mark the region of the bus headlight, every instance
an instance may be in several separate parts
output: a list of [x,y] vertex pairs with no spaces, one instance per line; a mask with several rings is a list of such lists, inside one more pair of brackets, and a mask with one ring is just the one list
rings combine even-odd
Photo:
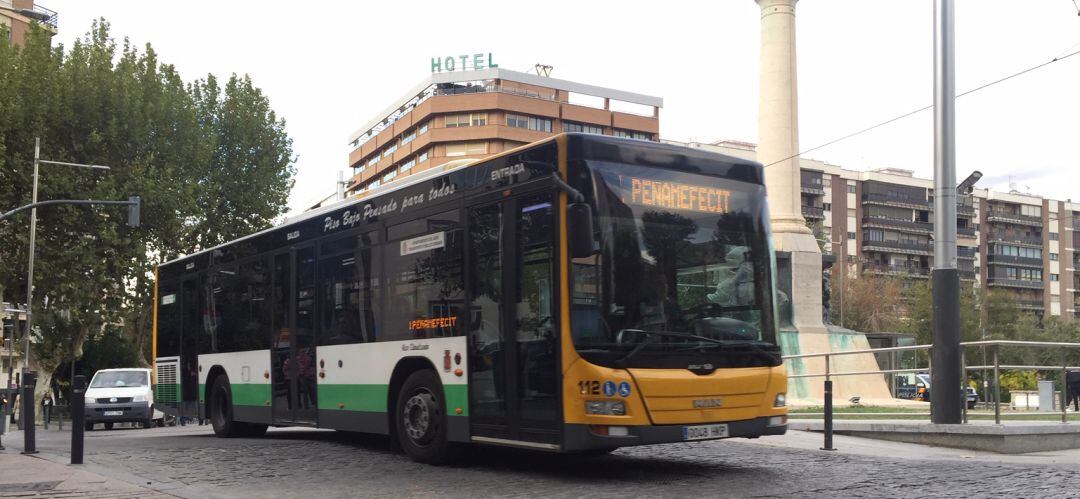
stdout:
[[587,414],[602,415],[612,415],[621,416],[626,414],[625,405],[623,401],[587,401],[585,405],[586,411]]
[[774,400],[774,407],[786,407],[786,393],[778,393]]

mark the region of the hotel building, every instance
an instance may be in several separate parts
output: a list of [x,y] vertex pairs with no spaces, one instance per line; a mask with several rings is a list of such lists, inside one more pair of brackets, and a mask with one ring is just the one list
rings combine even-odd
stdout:
[[462,71],[435,72],[350,136],[349,165],[353,173],[345,186],[345,195],[356,195],[389,181],[455,160],[482,158],[562,132],[584,132],[659,141],[659,111],[663,104],[661,98],[492,67]]

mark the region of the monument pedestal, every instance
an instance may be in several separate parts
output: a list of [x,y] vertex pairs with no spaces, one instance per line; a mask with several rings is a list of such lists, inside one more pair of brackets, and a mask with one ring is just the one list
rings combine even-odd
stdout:
[[[788,306],[782,315],[779,339],[784,354],[839,352],[870,349],[870,345],[865,335],[856,331],[826,325],[822,319],[822,256],[816,240],[811,234],[793,233],[774,234],[778,269],[777,282],[778,292],[788,297]],[[858,396],[862,404],[879,405],[891,403],[892,398],[883,374],[833,377],[834,403],[841,405],[851,397]],[[820,405],[823,399],[823,377],[789,378],[788,398],[796,405]],[[829,359],[830,373],[877,371],[880,367],[873,353],[835,356]],[[801,358],[786,361],[788,375],[825,373],[825,357]]]

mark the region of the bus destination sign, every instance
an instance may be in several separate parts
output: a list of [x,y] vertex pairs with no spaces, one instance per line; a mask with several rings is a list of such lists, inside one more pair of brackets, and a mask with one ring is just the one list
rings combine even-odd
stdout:
[[710,187],[648,179],[635,177],[631,177],[631,204],[660,208],[723,214],[730,213],[730,203],[731,191]]

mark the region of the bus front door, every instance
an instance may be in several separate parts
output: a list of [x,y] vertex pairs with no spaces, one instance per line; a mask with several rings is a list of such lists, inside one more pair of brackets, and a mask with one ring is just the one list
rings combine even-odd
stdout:
[[557,448],[560,438],[559,361],[554,294],[555,287],[554,198],[549,191],[506,198],[470,209],[469,225],[471,261],[469,282],[470,412],[473,440],[533,447]]

